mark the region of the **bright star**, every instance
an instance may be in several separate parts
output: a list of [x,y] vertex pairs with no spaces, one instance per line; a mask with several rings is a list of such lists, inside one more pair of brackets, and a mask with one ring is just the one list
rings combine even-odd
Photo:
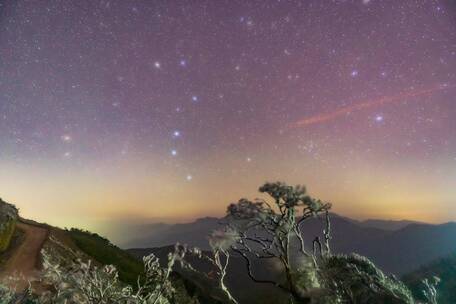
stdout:
[[66,134],[61,136],[62,141],[67,142],[67,143],[72,141],[72,137],[69,135]]
[[160,62],[156,61],[154,64],[155,68],[159,69],[160,67],[161,69],[161,65]]
[[196,96],[192,96],[192,101],[197,102],[198,101],[198,97]]
[[184,67],[187,65],[187,64],[186,60],[180,60],[180,65]]
[[177,151],[173,149],[172,151],[171,149],[171,154],[172,156],[176,156],[177,155]]
[[382,115],[378,115],[375,117],[375,121],[380,122],[382,122],[384,118]]
[[354,69],[351,73],[351,76],[354,77],[358,76],[359,72],[359,71],[355,69],[355,71]]
[[176,137],[174,138],[179,137],[181,136],[181,135],[180,131],[177,130],[173,132],[173,137]]
[[187,181],[191,181],[193,179],[192,175],[187,175],[186,177]]

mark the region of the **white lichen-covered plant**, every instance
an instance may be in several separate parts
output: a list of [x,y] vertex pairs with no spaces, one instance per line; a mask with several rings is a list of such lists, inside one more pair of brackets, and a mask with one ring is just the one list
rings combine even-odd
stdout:
[[[169,279],[174,266],[177,262],[183,265],[184,258],[188,251],[187,247],[176,245],[175,250],[169,254],[166,268],[161,267],[158,258],[152,254],[144,258],[144,275],[138,278],[138,285],[134,288],[120,281],[118,272],[114,266],[97,266],[90,260],[84,261],[67,247],[67,253],[77,260],[68,264],[68,259],[63,257],[58,252],[50,252],[43,250],[42,254],[43,262],[43,269],[39,286],[48,290],[37,292],[30,287],[27,291],[18,293],[13,289],[0,284],[0,304],[25,303],[50,304],[157,304],[170,304],[175,292],[173,285]],[[186,299],[185,304],[197,303]],[[63,246],[58,241],[52,240],[57,244]]]

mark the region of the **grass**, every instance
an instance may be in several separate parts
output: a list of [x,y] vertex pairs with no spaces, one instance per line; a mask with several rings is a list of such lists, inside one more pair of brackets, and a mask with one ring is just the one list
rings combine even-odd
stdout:
[[142,261],[141,261],[114,245],[108,240],[96,234],[76,229],[72,229],[68,231],[73,241],[79,249],[101,264],[106,265],[114,265],[119,272],[119,276],[120,280],[132,286],[136,286],[138,277],[143,273],[144,269]]
[[3,252],[7,250],[10,244],[12,236],[14,235],[16,224],[18,217],[18,211],[16,207],[12,205],[7,203],[0,199],[0,252]]
[[7,250],[10,244],[12,238],[14,234],[17,220],[15,219],[10,219],[6,222],[1,223],[0,230],[0,252],[3,252]]
[[23,231],[19,229],[15,229],[9,245],[8,249],[2,252],[0,252],[0,270],[3,267],[5,262],[9,260],[16,249],[16,248],[20,246],[24,239],[25,235]]

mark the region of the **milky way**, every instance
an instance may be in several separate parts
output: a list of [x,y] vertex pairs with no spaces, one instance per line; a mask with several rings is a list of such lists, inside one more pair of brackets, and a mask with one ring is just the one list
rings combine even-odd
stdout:
[[[356,217],[410,218],[433,221],[456,220],[456,76],[456,4],[452,1],[408,1],[392,0],[322,1],[73,1],[0,1],[0,196],[18,205],[25,216],[56,224],[90,227],[104,220],[129,218],[185,220],[204,215],[222,215],[227,204],[243,196],[254,197],[257,187],[267,179],[307,184],[312,195],[333,202],[336,212]],[[289,128],[290,124],[326,115],[331,117],[309,127]],[[399,98],[438,86],[448,88],[406,98]],[[331,118],[342,109],[344,117]],[[385,99],[393,98],[395,102],[378,102]],[[358,107],[367,102],[376,106]]]

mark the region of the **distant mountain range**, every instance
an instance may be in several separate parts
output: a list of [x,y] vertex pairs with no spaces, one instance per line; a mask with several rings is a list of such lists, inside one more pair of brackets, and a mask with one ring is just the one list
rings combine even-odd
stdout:
[[[368,257],[382,269],[386,272],[401,275],[412,271],[437,259],[448,256],[456,251],[456,223],[450,223],[439,225],[434,225],[408,221],[391,221],[375,220],[359,221],[332,214],[331,219],[333,229],[331,246],[334,252],[341,253],[347,253],[355,252]],[[150,248],[167,246],[180,243],[198,247],[204,250],[209,250],[208,236],[212,231],[220,227],[222,220],[217,218],[207,217],[185,224],[155,224],[144,226],[136,233],[139,237],[121,245],[125,248]],[[305,241],[309,245],[315,237],[321,234],[324,224],[322,219],[310,219],[302,225]]]
[[176,243],[186,244],[207,250],[209,249],[208,236],[211,232],[221,227],[221,219],[210,217],[205,217],[190,223],[180,224],[169,224],[159,223],[147,225],[142,225],[130,228],[131,235],[136,235],[137,237],[120,244],[121,248],[141,248],[162,247],[175,244]]
[[412,224],[424,224],[424,223],[416,221],[404,220],[390,220],[372,219],[368,219],[368,220],[356,222],[359,224],[364,227],[367,227],[380,229],[390,231],[394,231],[402,229]]

